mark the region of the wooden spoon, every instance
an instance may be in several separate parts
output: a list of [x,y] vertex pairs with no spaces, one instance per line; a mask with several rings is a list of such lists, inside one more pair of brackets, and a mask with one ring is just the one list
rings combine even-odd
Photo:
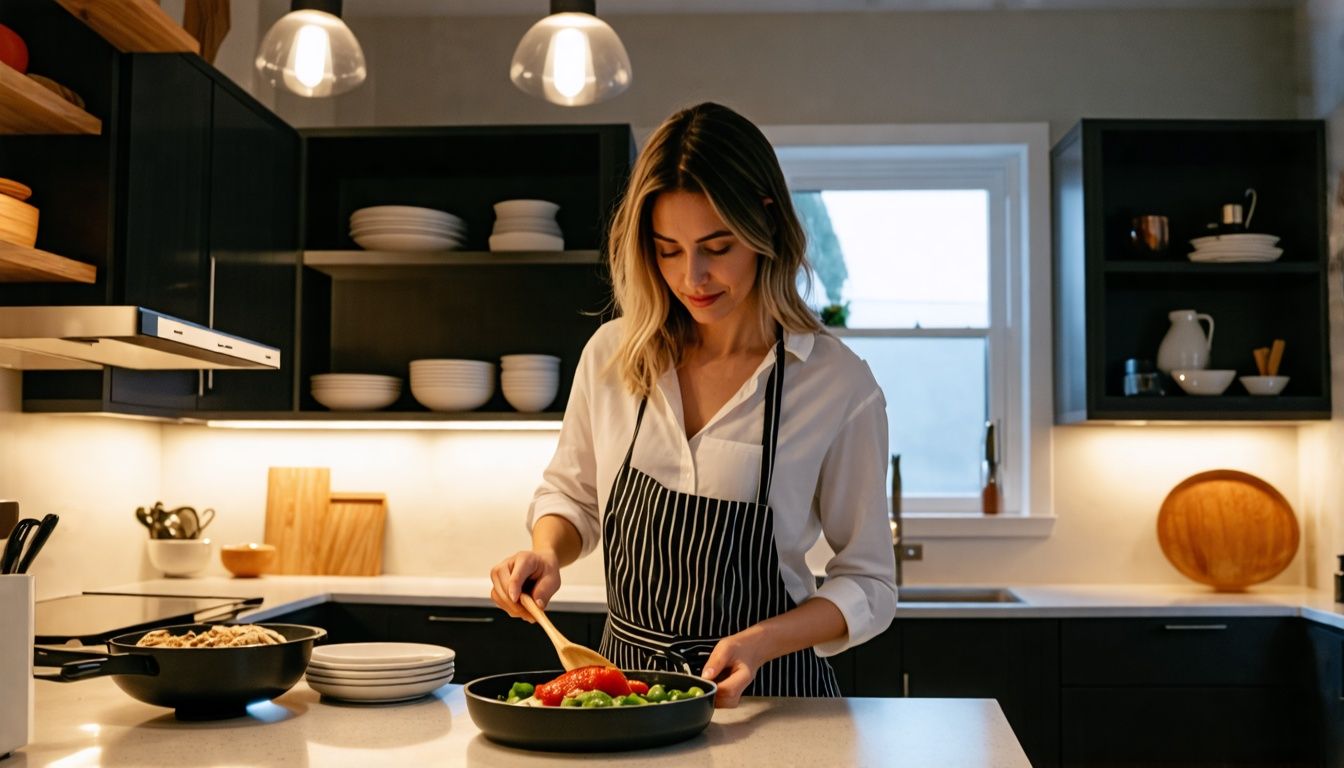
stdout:
[[568,640],[551,622],[544,612],[527,593],[520,595],[520,602],[542,627],[554,645],[563,667],[567,671],[582,667],[595,665],[611,667],[617,666],[597,652]]

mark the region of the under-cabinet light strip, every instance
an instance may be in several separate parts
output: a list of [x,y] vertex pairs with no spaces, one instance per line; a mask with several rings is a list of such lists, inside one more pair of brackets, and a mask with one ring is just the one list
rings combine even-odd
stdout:
[[251,430],[393,430],[448,431],[560,431],[561,421],[361,421],[326,420],[322,421],[278,420],[273,421],[257,420],[207,420],[206,427]]

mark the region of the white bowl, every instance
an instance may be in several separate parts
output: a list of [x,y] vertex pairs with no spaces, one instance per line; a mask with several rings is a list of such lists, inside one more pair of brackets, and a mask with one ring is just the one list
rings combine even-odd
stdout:
[[538,232],[501,232],[499,235],[490,235],[490,250],[495,251],[565,251],[565,238],[552,235],[545,235]]
[[388,384],[400,384],[400,377],[378,374],[338,373],[326,373],[309,376],[312,383],[330,383],[339,382],[343,383]]
[[154,567],[170,577],[185,577],[203,570],[211,561],[214,543],[208,538],[200,539],[150,539],[147,543],[149,560]]
[[506,367],[513,365],[531,363],[558,366],[561,361],[560,357],[544,354],[520,354],[514,354],[502,355],[500,358],[501,363]]
[[379,410],[395,403],[400,395],[400,388],[383,390],[347,390],[312,388],[310,392],[313,398],[320,404],[332,410],[345,411]]
[[1199,370],[1189,369],[1173,370],[1171,374],[1181,388],[1188,394],[1205,396],[1220,395],[1226,390],[1236,376],[1235,370],[1225,369]]
[[1250,395],[1266,396],[1277,395],[1281,393],[1289,381],[1289,376],[1241,376],[1240,381]]
[[490,400],[494,393],[493,381],[476,386],[444,386],[419,384],[413,380],[411,387],[413,397],[422,405],[434,411],[469,411],[480,407]]
[[516,199],[496,202],[493,207],[497,217],[527,216],[534,217],[554,217],[561,207],[557,204],[549,201],[532,199]]

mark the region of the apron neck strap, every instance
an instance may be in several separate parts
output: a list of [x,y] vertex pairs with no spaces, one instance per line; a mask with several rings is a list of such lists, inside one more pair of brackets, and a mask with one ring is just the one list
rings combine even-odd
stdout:
[[761,461],[758,479],[757,505],[767,505],[776,455],[783,394],[783,381],[785,365],[785,352],[783,331],[781,327],[777,327],[777,341],[775,347],[775,361],[766,387],[764,409]]

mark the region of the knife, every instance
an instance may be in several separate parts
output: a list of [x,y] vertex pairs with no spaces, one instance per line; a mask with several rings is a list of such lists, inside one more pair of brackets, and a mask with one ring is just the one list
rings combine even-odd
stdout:
[[0,574],[12,574],[21,555],[28,536],[34,526],[38,526],[38,521],[31,519],[25,519],[18,521],[10,532],[8,539],[0,559]]

